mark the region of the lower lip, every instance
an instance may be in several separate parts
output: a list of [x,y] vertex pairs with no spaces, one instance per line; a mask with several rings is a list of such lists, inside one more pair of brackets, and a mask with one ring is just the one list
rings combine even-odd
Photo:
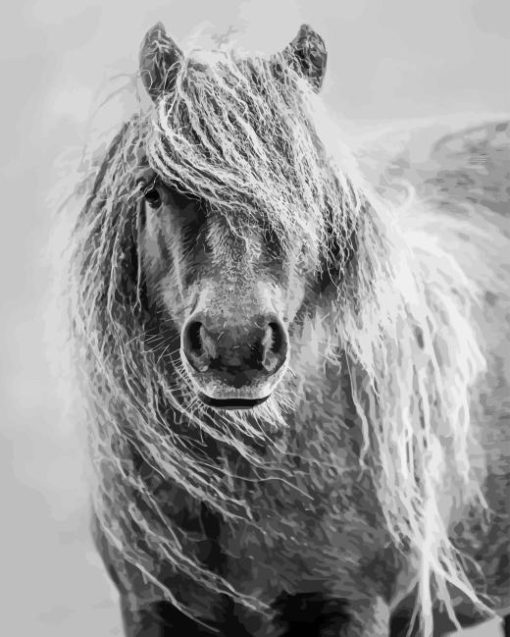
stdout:
[[250,409],[263,403],[270,397],[268,396],[258,399],[242,399],[238,398],[228,399],[214,399],[200,392],[199,397],[206,405],[219,409],[228,410],[245,410]]

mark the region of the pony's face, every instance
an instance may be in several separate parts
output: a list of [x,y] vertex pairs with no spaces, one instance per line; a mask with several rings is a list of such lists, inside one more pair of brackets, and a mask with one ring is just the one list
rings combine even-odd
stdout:
[[227,217],[211,210],[206,201],[181,193],[165,184],[157,174],[149,169],[145,176],[145,222],[142,237],[142,257],[149,298],[152,304],[170,319],[180,335],[180,358],[185,371],[201,400],[207,404],[221,408],[249,408],[266,401],[285,374],[290,352],[289,331],[305,298],[306,278],[298,263],[300,245],[293,251],[284,250],[273,229],[253,223],[240,236]]
[[172,321],[180,336],[180,357],[184,371],[202,402],[218,408],[250,408],[264,402],[273,392],[287,370],[290,352],[290,335],[318,264],[324,230],[321,179],[317,178],[322,159],[313,134],[304,124],[299,102],[292,97],[283,77],[286,64],[295,68],[318,91],[325,65],[325,53],[320,38],[305,26],[283,56],[264,64],[222,58],[214,65],[186,61],[159,24],[147,34],[141,53],[141,76],[156,108],[146,147],[150,166],[141,178],[145,202],[145,223],[142,240],[142,256],[149,298]]

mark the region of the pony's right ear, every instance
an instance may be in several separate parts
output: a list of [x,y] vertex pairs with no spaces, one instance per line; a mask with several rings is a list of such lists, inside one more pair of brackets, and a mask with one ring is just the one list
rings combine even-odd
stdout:
[[317,93],[321,88],[325,73],[327,61],[327,51],[324,41],[320,35],[312,29],[309,25],[303,24],[300,28],[298,34],[290,44],[282,52],[284,60],[299,74],[307,80]]
[[140,75],[145,88],[152,100],[156,102],[161,95],[172,91],[181,62],[184,55],[175,43],[166,33],[162,23],[157,23],[146,33],[140,49],[139,64]]

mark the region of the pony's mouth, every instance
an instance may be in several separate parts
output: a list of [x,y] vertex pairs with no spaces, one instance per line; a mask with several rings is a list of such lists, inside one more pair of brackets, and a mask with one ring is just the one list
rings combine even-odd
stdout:
[[198,393],[199,397],[204,404],[217,409],[230,410],[245,410],[250,409],[263,403],[268,399],[270,395],[260,398],[252,399],[254,398],[232,398],[224,399],[212,398],[201,392]]

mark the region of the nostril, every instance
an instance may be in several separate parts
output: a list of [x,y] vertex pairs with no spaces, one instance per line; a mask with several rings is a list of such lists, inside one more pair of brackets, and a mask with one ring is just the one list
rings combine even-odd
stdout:
[[199,372],[205,372],[209,368],[211,361],[215,354],[214,348],[214,344],[211,339],[202,323],[197,321],[192,321],[184,329],[182,337],[182,342],[184,354],[191,365]]
[[283,327],[280,323],[274,322],[270,322],[267,326],[262,340],[263,352],[262,364],[266,371],[273,373],[277,371],[284,363],[287,351],[287,341],[285,332]]
[[196,355],[200,355],[202,352],[202,343],[201,332],[202,324],[199,322],[193,322],[187,327],[186,334],[189,350]]
[[271,349],[274,353],[278,353],[282,350],[284,343],[284,335],[283,330],[279,324],[275,322],[271,322],[267,327],[271,330],[272,340],[271,345]]

